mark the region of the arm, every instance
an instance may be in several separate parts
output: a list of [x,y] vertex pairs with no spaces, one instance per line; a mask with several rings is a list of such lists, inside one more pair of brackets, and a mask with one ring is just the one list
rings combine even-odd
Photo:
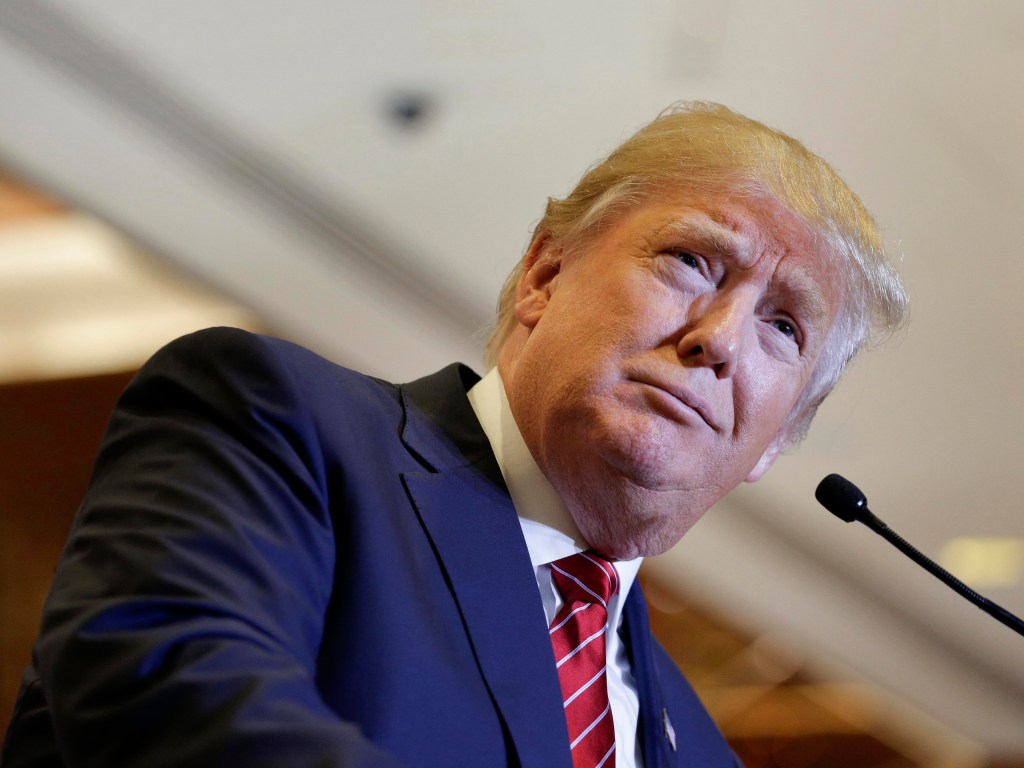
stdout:
[[288,371],[260,338],[219,330],[195,335],[164,348],[140,373],[119,402],[99,455],[92,484],[74,525],[46,608],[36,659],[58,741],[68,764],[79,766],[247,765],[288,766],[393,765],[397,762],[364,739],[356,726],[341,721],[323,702],[316,688],[316,666],[324,615],[334,576],[334,537],[315,425]]

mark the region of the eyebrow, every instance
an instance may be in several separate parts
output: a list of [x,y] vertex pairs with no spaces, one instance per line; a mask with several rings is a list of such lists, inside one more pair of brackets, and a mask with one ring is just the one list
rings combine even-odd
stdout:
[[807,322],[817,327],[819,331],[826,332],[835,318],[830,314],[829,307],[825,299],[821,284],[801,270],[795,270],[777,277],[778,289],[785,298],[792,303],[797,314],[807,318]]
[[716,253],[732,257],[742,264],[750,261],[751,253],[751,246],[743,237],[739,236],[718,224],[712,221],[695,217],[684,217],[675,219],[667,223],[663,231],[681,236],[687,239],[698,241],[703,248],[711,250]]
[[819,286],[802,286],[789,292],[793,301],[806,315],[815,319],[822,318],[828,320],[828,308],[824,301]]

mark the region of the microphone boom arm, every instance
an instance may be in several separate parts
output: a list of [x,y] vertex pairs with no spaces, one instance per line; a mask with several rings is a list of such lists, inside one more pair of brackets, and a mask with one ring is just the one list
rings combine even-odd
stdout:
[[854,484],[837,474],[830,474],[819,483],[815,494],[818,501],[835,515],[846,522],[859,521],[879,535],[956,592],[1000,622],[1024,637],[1024,621],[994,602],[978,593],[918,550],[868,510],[866,497]]

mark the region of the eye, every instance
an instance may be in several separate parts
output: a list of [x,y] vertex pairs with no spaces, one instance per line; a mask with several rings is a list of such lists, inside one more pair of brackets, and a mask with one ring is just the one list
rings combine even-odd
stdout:
[[775,329],[780,336],[786,340],[785,344],[792,344],[802,354],[804,347],[805,341],[802,329],[798,323],[788,316],[783,315],[774,317],[768,320],[768,325]]
[[701,263],[697,256],[685,251],[678,251],[673,253],[676,259],[685,265],[691,268],[699,271],[701,268]]
[[708,290],[714,287],[720,278],[722,270],[719,262],[698,253],[693,252],[683,247],[671,246],[659,251],[660,265],[671,265],[666,274],[670,279],[676,281],[679,287],[686,290]]
[[797,331],[794,325],[785,319],[779,318],[771,321],[771,324],[781,333],[787,337],[795,339],[797,335]]

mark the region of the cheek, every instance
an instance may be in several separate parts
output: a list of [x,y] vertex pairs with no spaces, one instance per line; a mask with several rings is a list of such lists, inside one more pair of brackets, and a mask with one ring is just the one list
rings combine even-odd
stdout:
[[746,379],[736,395],[737,435],[749,442],[755,443],[754,447],[758,453],[765,449],[785,422],[796,402],[803,385],[802,379],[796,382],[792,376],[774,376],[769,373],[762,371]]
[[586,424],[588,444],[599,459],[599,467],[608,466],[635,485],[652,491],[691,490],[712,482],[706,469],[713,469],[720,460],[728,463],[718,447],[694,439],[674,423],[654,414],[641,402],[624,402],[616,398],[600,399],[600,406],[590,414]]
[[638,467],[648,467],[661,474],[679,464],[680,437],[676,431],[668,427],[667,422],[644,413],[638,413],[626,410],[621,404],[614,404],[605,410],[600,444],[619,456],[623,466]]

